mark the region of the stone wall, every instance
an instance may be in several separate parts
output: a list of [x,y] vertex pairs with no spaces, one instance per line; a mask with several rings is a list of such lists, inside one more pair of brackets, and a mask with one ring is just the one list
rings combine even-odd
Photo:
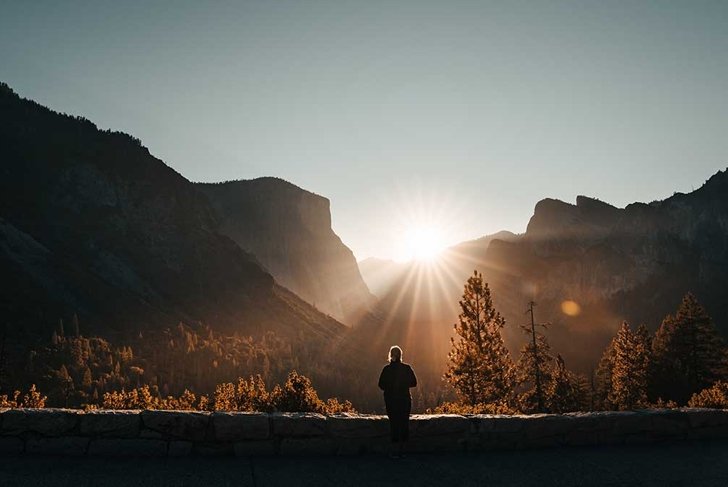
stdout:
[[[389,425],[385,416],[348,414],[328,416],[306,413],[261,413],[97,410],[88,412],[62,409],[0,409],[0,454],[45,454],[123,456],[228,456],[317,454],[340,455],[387,451]],[[409,451],[453,451],[537,448],[541,447],[645,443],[672,440],[714,438],[728,438],[728,410],[686,409],[652,411],[575,413],[561,415],[500,416],[496,415],[412,415]]]

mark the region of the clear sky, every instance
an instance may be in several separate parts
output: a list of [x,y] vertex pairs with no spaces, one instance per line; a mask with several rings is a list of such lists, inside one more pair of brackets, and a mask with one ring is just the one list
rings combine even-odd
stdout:
[[3,1],[0,7],[0,78],[20,94],[57,110],[85,116],[101,127],[125,131],[141,138],[149,150],[192,181],[216,181],[273,175],[330,198],[334,228],[359,259],[371,256],[402,258],[403,236],[414,227],[435,226],[448,244],[504,229],[523,232],[537,200],[548,196],[573,202],[577,194],[587,194],[620,206],[636,201],[649,201],[697,188],[713,173],[728,166],[728,1],[455,1],[257,1],[251,2]]

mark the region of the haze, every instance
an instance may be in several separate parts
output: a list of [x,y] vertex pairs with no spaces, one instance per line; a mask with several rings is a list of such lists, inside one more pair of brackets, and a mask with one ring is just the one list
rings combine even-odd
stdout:
[[152,153],[193,181],[215,181],[276,175],[331,199],[334,229],[360,259],[370,256],[402,258],[402,239],[414,227],[437,226],[448,244],[504,229],[522,232],[536,202],[545,196],[571,201],[582,193],[619,205],[664,198],[676,191],[690,191],[728,163],[728,2],[614,2],[592,1],[556,2],[374,2],[153,2],[4,2],[0,22],[0,78],[24,96],[63,112],[85,115],[103,128],[127,131],[142,140]]

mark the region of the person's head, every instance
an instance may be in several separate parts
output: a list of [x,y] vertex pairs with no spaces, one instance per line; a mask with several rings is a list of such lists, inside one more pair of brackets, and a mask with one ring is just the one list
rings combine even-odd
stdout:
[[400,347],[396,345],[395,345],[390,348],[389,353],[389,361],[392,362],[401,362],[402,358],[402,351]]

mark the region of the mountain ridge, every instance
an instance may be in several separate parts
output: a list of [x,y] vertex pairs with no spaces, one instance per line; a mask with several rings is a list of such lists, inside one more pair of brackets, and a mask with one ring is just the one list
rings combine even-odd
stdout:
[[0,219],[0,265],[5,276],[14,276],[14,280],[4,279],[0,307],[20,337],[51,329],[59,318],[77,313],[89,330],[113,333],[135,333],[144,328],[175,325],[177,321],[208,323],[220,329],[258,335],[272,328],[283,334],[314,333],[324,330],[333,337],[345,331],[345,326],[282,290],[270,274],[232,240],[218,232],[218,217],[206,198],[186,178],[154,156],[136,138],[119,132],[103,131],[84,118],[58,113],[15,94],[7,84],[0,85],[0,143],[4,154],[0,182]]

